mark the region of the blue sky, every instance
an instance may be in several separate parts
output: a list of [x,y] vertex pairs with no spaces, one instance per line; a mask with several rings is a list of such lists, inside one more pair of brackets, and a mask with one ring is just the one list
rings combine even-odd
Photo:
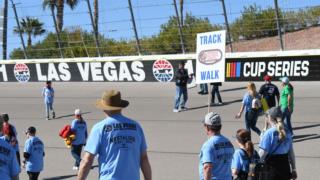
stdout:
[[[99,0],[100,16],[99,23],[100,32],[109,38],[122,39],[133,39],[134,37],[130,19],[130,13],[128,7],[128,0]],[[166,22],[170,16],[174,15],[174,10],[172,4],[172,0],[132,0],[138,31],[139,37],[150,36],[158,33],[160,25]],[[221,4],[219,0],[185,0],[185,12],[191,12],[194,16],[208,17],[211,23],[216,24],[220,24],[224,23]],[[54,31],[53,22],[49,10],[42,10],[42,0],[13,0],[17,5],[17,11],[19,18],[29,16],[38,18],[45,24],[45,28],[49,31]],[[79,6],[77,6],[75,10],[71,11],[69,7],[65,7],[64,27],[80,26],[84,29],[91,30],[90,18],[89,18],[87,5],[85,0],[80,0]],[[263,8],[272,7],[274,0],[225,0],[228,15],[231,22],[239,16],[243,7],[255,3]],[[289,10],[295,10],[312,6],[316,6],[320,5],[320,0],[279,0],[279,7]],[[13,11],[11,7],[11,3],[9,3],[8,42],[8,52],[11,52],[15,48],[21,47],[20,39],[17,34],[12,34],[13,28],[16,24],[14,17]],[[42,37],[38,37],[32,41],[36,42],[42,39]],[[4,0],[0,0],[2,5]],[[94,0],[90,0],[92,4]],[[0,54],[3,53],[1,49]]]

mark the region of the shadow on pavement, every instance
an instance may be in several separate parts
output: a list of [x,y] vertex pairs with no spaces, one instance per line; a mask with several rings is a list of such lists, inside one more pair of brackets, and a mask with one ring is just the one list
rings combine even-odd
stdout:
[[305,135],[297,135],[293,137],[293,141],[294,143],[306,141],[310,140],[319,139],[320,139],[320,135],[316,134],[307,134]]
[[234,91],[246,89],[246,87],[240,87],[238,88],[234,88],[221,90],[220,92],[225,92]]
[[70,175],[60,176],[45,178],[42,179],[44,180],[57,180],[66,179],[78,176],[76,174],[74,175]]
[[305,126],[295,127],[292,129],[295,130],[306,129],[320,126],[320,123],[316,124],[310,125]]
[[[60,119],[68,117],[72,117],[75,115],[73,114],[67,114],[69,115],[65,115],[59,116],[53,119]],[[83,112],[82,115],[84,114],[88,114],[92,112]]]
[[[213,107],[223,106],[235,103],[240,102],[243,100],[241,99],[236,99],[238,100],[226,101],[228,102],[223,102],[223,104],[221,105],[215,104],[217,105],[210,105],[210,107],[211,107],[215,106]],[[188,108],[187,112],[188,111],[196,110],[199,109],[206,108],[209,106],[207,105],[201,105],[203,106],[193,107]],[[181,112],[183,112],[182,110]]]

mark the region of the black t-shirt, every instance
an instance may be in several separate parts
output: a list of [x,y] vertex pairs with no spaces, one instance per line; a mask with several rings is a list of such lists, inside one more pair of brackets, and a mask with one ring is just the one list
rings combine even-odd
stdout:
[[277,87],[278,86],[274,86],[276,85],[269,83],[271,84],[265,84],[262,86],[261,87],[259,91],[259,95],[260,93],[264,99],[265,98],[267,102],[269,107],[274,107],[276,104],[275,96],[279,96],[279,91]]
[[189,77],[187,69],[178,69],[176,72],[175,76],[176,80],[176,85],[178,86],[182,86],[186,87],[188,82]]

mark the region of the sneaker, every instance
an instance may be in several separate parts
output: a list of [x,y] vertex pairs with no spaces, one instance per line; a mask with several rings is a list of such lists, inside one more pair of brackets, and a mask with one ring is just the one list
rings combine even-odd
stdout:
[[181,107],[180,110],[185,111],[188,109],[185,107]]
[[203,94],[204,92],[203,91],[199,91],[198,94]]
[[206,95],[208,94],[208,92],[204,92],[201,94]]
[[48,117],[46,117],[46,120],[50,120],[50,118]]
[[52,117],[55,118],[55,112],[52,112]]
[[173,112],[178,113],[180,111],[177,109],[173,109]]
[[72,169],[75,170],[79,170],[79,167],[75,166],[74,165]]
[[223,105],[223,103],[221,102],[219,102],[218,105]]

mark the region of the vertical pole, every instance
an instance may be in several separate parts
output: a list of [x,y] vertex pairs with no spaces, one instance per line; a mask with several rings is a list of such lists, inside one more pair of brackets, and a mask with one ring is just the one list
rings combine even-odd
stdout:
[[54,6],[52,3],[50,6],[51,13],[53,20],[55,28],[57,40],[59,50],[60,54],[60,56],[62,59],[63,57],[64,59],[62,50],[61,46],[61,42],[60,33],[58,29],[56,19],[55,20]]
[[184,53],[185,55],[185,47],[183,39],[183,36],[181,24],[179,16],[177,7],[176,0],[173,0],[173,3],[175,11],[176,17],[178,24],[179,31],[180,43],[183,55]]
[[211,86],[210,83],[207,83],[208,89],[208,112],[207,113],[211,112],[210,111],[211,103],[209,102],[211,102],[210,98],[212,89],[211,90]]
[[87,2],[89,12],[92,26],[93,27],[95,42],[97,53],[98,56],[101,57],[100,51],[100,47],[98,38],[98,34],[97,29],[95,25],[93,17],[92,12],[91,6],[89,0],[86,0]]
[[23,50],[25,59],[29,58],[27,57],[26,48],[25,46],[23,37],[21,29],[20,24],[16,10],[16,7],[13,1],[14,0],[11,0],[12,5],[14,12],[17,25],[19,32],[21,43],[23,47]]
[[139,56],[140,54],[141,56],[141,48],[139,39],[137,31],[136,26],[135,20],[132,7],[131,0],[128,0],[129,8],[131,16],[131,20],[132,22],[135,35],[136,43]]
[[281,28],[279,20],[279,13],[278,4],[278,0],[274,0],[275,10],[276,20],[278,32],[279,39],[280,45],[281,50],[284,50],[283,41],[282,37]]
[[6,60],[7,58],[7,31],[8,15],[8,0],[4,0],[3,19],[3,29],[2,46],[3,60]]
[[232,40],[231,37],[230,28],[229,26],[227,14],[225,5],[225,1],[223,0],[221,0],[223,9],[224,17],[227,30],[227,34],[229,42],[231,52],[233,52]]

